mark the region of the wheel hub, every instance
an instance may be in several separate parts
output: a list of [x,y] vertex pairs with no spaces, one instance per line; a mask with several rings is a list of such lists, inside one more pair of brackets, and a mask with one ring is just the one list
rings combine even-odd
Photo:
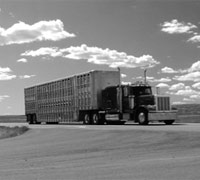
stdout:
[[138,117],[139,117],[139,121],[142,123],[145,122],[145,114],[142,112],[141,112]]

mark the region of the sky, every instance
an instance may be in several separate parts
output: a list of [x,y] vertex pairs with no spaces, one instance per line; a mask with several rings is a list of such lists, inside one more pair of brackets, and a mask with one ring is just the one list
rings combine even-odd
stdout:
[[116,70],[119,66],[121,70],[122,82],[125,84],[137,81],[143,81],[144,70],[147,69],[147,81],[155,90],[158,86],[161,94],[170,96],[172,104],[181,104],[200,103],[200,5],[200,1],[174,0],[73,0],[0,0],[0,115],[13,115],[24,114],[24,88],[45,82],[93,70]]

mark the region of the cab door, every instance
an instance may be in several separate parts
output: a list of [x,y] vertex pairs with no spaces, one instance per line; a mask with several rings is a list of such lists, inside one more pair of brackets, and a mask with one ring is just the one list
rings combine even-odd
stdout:
[[130,107],[129,92],[129,88],[130,90],[129,86],[123,86],[122,89],[122,109],[123,113],[127,113],[126,112],[128,113],[130,111]]

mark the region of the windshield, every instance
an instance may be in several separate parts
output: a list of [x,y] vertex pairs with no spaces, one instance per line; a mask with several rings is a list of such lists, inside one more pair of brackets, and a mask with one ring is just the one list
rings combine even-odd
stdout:
[[147,95],[151,95],[152,93],[151,88],[147,87],[149,88],[145,88],[142,90],[142,94]]
[[152,92],[151,87],[144,87],[139,86],[135,87],[132,87],[131,90],[131,95],[139,96],[142,95],[152,95]]

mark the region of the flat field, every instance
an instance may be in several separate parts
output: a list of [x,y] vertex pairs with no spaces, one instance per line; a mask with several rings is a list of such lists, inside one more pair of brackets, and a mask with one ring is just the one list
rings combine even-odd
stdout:
[[140,126],[136,124],[128,124],[130,125],[106,126],[65,125],[29,125],[30,129],[27,133],[17,137],[0,140],[0,157],[1,161],[0,168],[0,179],[5,180],[89,180],[166,180],[199,180],[200,176],[199,172],[200,166],[200,124],[176,124],[169,126],[161,124],[154,124],[147,126]]

